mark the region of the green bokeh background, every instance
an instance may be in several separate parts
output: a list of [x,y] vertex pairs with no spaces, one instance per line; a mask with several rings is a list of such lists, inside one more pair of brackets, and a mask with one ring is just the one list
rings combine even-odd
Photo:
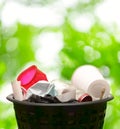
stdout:
[[[32,25],[28,25],[18,22],[11,26],[7,27],[3,24],[0,17],[0,92],[6,82],[9,82],[16,77],[19,71],[27,65],[32,64],[37,64],[41,68],[45,69],[45,72],[58,70],[60,74],[60,78],[63,78],[69,81],[73,72],[76,68],[82,65],[86,64],[90,64],[94,65],[100,69],[105,78],[109,80],[111,87],[111,91],[114,96],[114,100],[109,102],[107,107],[105,121],[104,125],[104,129],[118,129],[120,125],[120,112],[119,108],[120,104],[120,72],[120,37],[119,39],[120,32],[119,28],[115,25],[108,26],[101,22],[99,18],[94,14],[94,10],[97,6],[103,2],[103,0],[90,0],[86,2],[77,0],[77,4],[71,7],[66,8],[66,13],[64,16],[64,21],[62,25],[55,27],[50,26],[42,27],[36,27]],[[44,67],[37,61],[35,55],[36,49],[35,44],[32,40],[43,32],[52,32],[56,33],[58,32],[62,33],[63,37],[63,46],[58,55],[59,61],[57,65],[53,67],[46,66]],[[12,104],[0,101],[0,129],[16,129],[17,127],[13,109]],[[76,29],[73,25],[70,19],[74,12],[76,14],[87,15],[94,17],[93,23],[89,30],[84,32]],[[37,1],[31,0],[25,0],[19,1],[15,1],[26,6],[31,6],[31,7],[36,5],[40,7],[47,6],[53,4],[56,0],[41,0]],[[0,11],[2,14],[2,10],[7,1],[2,1],[0,7]],[[51,48],[52,46],[50,44],[47,47]],[[39,48],[41,45],[39,42]],[[17,46],[15,46],[17,41]]]

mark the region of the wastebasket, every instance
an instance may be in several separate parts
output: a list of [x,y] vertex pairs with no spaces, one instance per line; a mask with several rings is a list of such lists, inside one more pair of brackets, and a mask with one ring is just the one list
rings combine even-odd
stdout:
[[16,118],[18,126],[19,129],[103,129],[104,119],[106,111],[107,102],[113,99],[113,96],[111,95],[107,98],[90,102],[72,103],[54,103],[50,104],[40,103],[33,103],[24,101],[20,101],[16,100],[13,98],[13,94],[10,95],[6,97],[9,101],[13,102]]

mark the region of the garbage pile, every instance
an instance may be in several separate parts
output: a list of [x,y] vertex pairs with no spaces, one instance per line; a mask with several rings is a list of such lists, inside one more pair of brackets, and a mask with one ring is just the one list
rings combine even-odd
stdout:
[[53,80],[49,81],[46,74],[40,70],[39,70],[37,66],[33,65],[24,70],[17,76],[16,80],[15,80],[11,82],[12,86],[14,99],[21,101],[24,101],[36,103],[76,103],[92,101],[98,100],[106,98],[110,95],[110,87],[107,81],[102,75],[96,67],[91,65],[84,65],[77,68],[74,72],[69,82],[57,80]]

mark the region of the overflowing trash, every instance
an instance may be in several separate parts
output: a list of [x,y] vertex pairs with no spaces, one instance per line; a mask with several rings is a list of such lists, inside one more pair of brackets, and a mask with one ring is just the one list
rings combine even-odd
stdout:
[[46,74],[37,68],[37,66],[33,65],[23,71],[18,75],[17,79],[11,82],[13,93],[14,99],[21,101],[24,101],[36,103],[76,103],[92,101],[103,99],[108,97],[110,93],[110,87],[108,83],[104,78],[97,68],[91,65],[85,65],[80,67],[75,70],[71,78],[71,81],[67,82],[67,83],[63,81],[57,80],[53,80],[49,81]]

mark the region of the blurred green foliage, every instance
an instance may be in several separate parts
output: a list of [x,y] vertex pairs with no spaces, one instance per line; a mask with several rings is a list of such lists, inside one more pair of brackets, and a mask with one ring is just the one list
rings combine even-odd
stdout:
[[15,116],[13,108],[12,110],[10,109],[14,107],[11,106],[11,104],[4,103],[0,102],[0,129],[16,129],[17,125],[15,117]]
[[[63,34],[63,42],[64,44],[62,49],[59,54],[60,64],[58,68],[61,72],[61,76],[68,80],[70,80],[72,74],[75,69],[80,66],[86,64],[91,64],[97,66],[101,71],[106,78],[110,80],[112,93],[114,96],[114,100],[108,103],[107,112],[105,120],[104,129],[116,129],[120,126],[120,122],[119,118],[120,114],[119,108],[120,102],[119,98],[120,92],[119,88],[120,84],[119,74],[120,68],[120,37],[119,39],[120,32],[117,27],[112,26],[108,27],[99,22],[101,21],[95,17],[95,22],[88,31],[84,32],[76,30],[73,26],[70,20],[69,20],[72,13],[78,13],[80,14],[88,12],[94,14],[94,9],[99,3],[104,0],[97,0],[81,1],[77,0],[79,1],[73,6],[66,9],[66,13],[63,24],[58,27],[52,27],[48,26],[44,28],[38,28],[31,25],[25,25],[21,23],[17,23],[10,27],[5,27],[2,23],[0,18],[0,90],[6,82],[11,81],[24,66],[30,62],[37,62],[35,56],[35,50],[36,52],[35,46],[33,42],[35,37],[37,37],[43,31],[50,31],[54,32],[58,31]],[[0,129],[13,129],[17,128],[16,122],[14,114],[13,108],[11,104],[7,104],[3,102],[0,102]],[[21,0],[20,3],[31,6],[33,5],[44,6],[51,4],[55,2],[54,0],[47,0],[43,1],[41,0],[37,1],[29,0]],[[0,8],[1,10],[2,12],[2,8]]]
[[0,84],[1,84],[8,80],[12,79],[12,77],[15,77],[16,73],[25,65],[30,61],[34,61],[35,59],[34,50],[33,52],[32,46],[32,42],[33,38],[36,33],[34,32],[34,28],[30,26],[23,25],[19,23],[13,27],[7,28],[1,26],[2,33],[1,33],[0,54]]

